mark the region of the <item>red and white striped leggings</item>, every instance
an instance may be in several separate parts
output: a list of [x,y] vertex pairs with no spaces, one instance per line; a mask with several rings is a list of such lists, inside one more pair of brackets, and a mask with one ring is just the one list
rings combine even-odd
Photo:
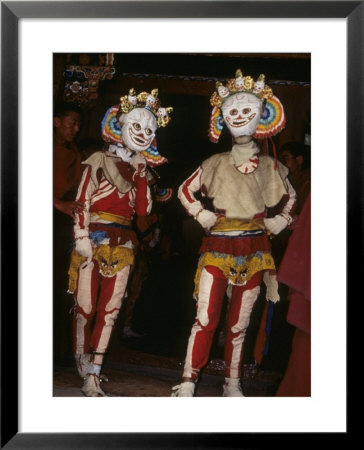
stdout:
[[[102,364],[104,355],[108,347],[111,335],[122,304],[126,288],[130,270],[130,265],[126,266],[112,277],[105,277],[100,274],[98,264],[93,260],[85,269],[79,268],[79,274],[77,286],[74,295],[76,304],[74,314],[74,349],[75,353],[87,354],[92,350],[95,352],[94,361],[97,364]],[[91,330],[92,323],[95,318],[94,324]]]
[[[211,266],[205,266],[201,275],[197,305],[197,314],[190,334],[184,368],[183,377],[197,379],[200,370],[207,364],[214,334],[219,322],[222,304],[228,284],[228,280],[219,268]],[[227,327],[224,359],[225,363],[225,377],[241,378],[241,364],[244,339],[254,304],[259,294],[262,277],[262,272],[258,272],[243,286],[234,285],[232,289],[232,295],[227,316]]]

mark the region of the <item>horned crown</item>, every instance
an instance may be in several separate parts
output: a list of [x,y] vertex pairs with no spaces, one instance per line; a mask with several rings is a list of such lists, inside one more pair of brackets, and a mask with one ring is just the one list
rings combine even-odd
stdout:
[[154,114],[157,119],[157,123],[159,127],[165,127],[169,123],[171,119],[169,115],[174,109],[170,107],[163,108],[158,97],[158,89],[153,89],[150,93],[143,91],[137,95],[135,89],[133,88],[129,90],[129,94],[120,98],[120,111],[127,114],[135,108],[144,108],[150,111]]
[[270,99],[273,95],[273,91],[265,82],[265,75],[261,74],[256,81],[250,76],[244,76],[240,68],[236,70],[235,78],[229,79],[225,86],[219,80],[216,84],[216,91],[212,95],[210,99],[211,106],[221,107],[225,100],[231,95],[240,92],[244,92],[254,94],[261,100]]

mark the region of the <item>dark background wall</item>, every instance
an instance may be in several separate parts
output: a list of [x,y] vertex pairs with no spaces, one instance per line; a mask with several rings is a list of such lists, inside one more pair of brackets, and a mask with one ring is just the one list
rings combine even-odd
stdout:
[[[311,67],[309,54],[190,54],[148,53],[144,54],[124,53],[114,55],[115,74],[112,79],[100,82],[97,100],[85,105],[86,119],[78,140],[88,138],[100,140],[100,124],[107,108],[118,103],[121,96],[126,94],[132,86],[138,91],[159,88],[159,96],[163,105],[173,106],[172,122],[165,129],[161,129],[157,136],[159,152],[168,158],[169,162],[161,171],[167,182],[179,183],[205,158],[214,153],[226,150],[230,147],[230,136],[225,129],[218,145],[210,143],[207,136],[211,108],[208,97],[214,92],[216,80],[224,81],[235,76],[236,68],[241,68],[244,75],[250,75],[256,79],[260,73],[266,74],[267,83],[273,88],[274,93],[283,103],[287,118],[286,129],[273,139],[277,147],[288,141],[295,140],[302,142],[310,123],[310,77]],[[65,79],[63,75],[66,64],[77,62],[79,54],[54,54],[54,72],[55,100],[62,100]]]

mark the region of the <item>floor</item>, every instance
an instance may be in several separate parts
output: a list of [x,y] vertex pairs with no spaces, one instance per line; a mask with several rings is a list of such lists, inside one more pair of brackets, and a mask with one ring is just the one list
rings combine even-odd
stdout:
[[[171,388],[180,382],[180,378],[182,371],[183,361],[178,358],[145,353],[137,349],[136,338],[127,338],[120,344],[120,351],[115,352],[115,346],[104,364],[103,374],[108,378],[108,382],[102,382],[102,388],[108,396],[133,397],[167,397],[171,395]],[[256,366],[245,364],[243,368],[242,388],[245,396],[260,397],[266,397],[273,396],[279,384],[282,374],[272,371],[261,371]],[[58,397],[74,397],[83,396],[80,390],[82,382],[71,359],[68,363],[55,366],[54,377],[54,389],[53,396]],[[220,397],[222,392],[224,362],[220,359],[212,359],[203,372],[195,393],[195,397]]]

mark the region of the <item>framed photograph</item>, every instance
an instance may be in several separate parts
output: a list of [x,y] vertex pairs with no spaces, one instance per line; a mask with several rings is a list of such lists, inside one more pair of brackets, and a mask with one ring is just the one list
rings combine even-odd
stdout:
[[[184,1],[163,1],[1,2],[2,37],[1,192],[2,223],[1,370],[1,447],[8,448],[244,448],[266,445],[280,438],[292,443],[298,438],[308,442],[312,434],[334,435],[339,440],[349,438],[347,400],[347,302],[364,266],[354,256],[353,248],[362,250],[362,207],[363,85],[363,40],[364,2]],[[94,108],[84,135],[97,139],[105,110],[127,92],[112,92],[113,70],[137,81],[137,88],[151,89],[150,74],[169,86],[165,98],[181,97],[178,86],[190,76],[192,102],[179,103],[171,118],[177,122],[179,110],[190,108],[189,121],[174,126],[171,150],[160,132],[159,151],[165,148],[176,180],[181,175],[178,169],[184,161],[181,155],[173,160],[173,148],[183,151],[176,142],[199,122],[200,104],[208,103],[209,94],[202,90],[230,77],[234,61],[253,60],[265,61],[272,71],[279,63],[278,74],[286,68],[295,84],[309,81],[309,95],[292,94],[289,109],[297,109],[302,137],[310,135],[312,187],[312,334],[312,392],[310,397],[271,397],[221,398],[215,395],[185,400],[157,394],[117,395],[95,401],[54,387],[54,337],[52,281],[55,277],[53,254],[53,169],[52,162],[54,99],[80,95],[84,86],[73,68],[92,64],[92,57],[100,58],[111,75],[94,84],[88,83],[84,95],[103,96],[100,108]],[[205,131],[191,132],[190,139],[198,142]],[[192,152],[185,151],[190,163],[184,170],[193,166]],[[275,85],[278,93],[283,82],[277,75]],[[140,315],[141,330],[148,319]],[[165,324],[153,315],[161,330]],[[85,152],[93,144],[85,139]],[[70,72],[65,84],[64,67]]]

